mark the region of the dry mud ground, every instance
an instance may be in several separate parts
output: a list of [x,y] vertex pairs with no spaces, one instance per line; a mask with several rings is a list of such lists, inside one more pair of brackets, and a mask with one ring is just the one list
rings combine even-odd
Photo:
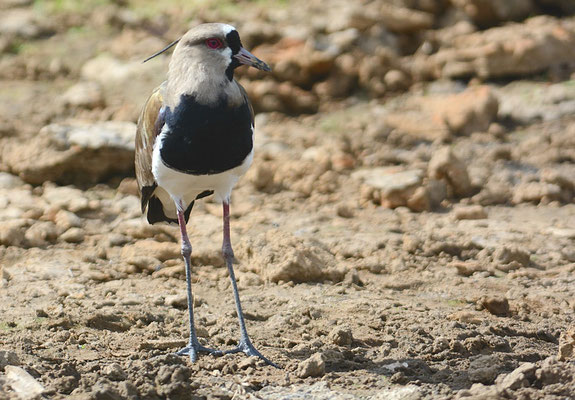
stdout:
[[[258,115],[257,154],[251,173],[241,181],[232,198],[232,237],[238,261],[236,268],[249,333],[259,350],[282,367],[278,370],[240,354],[221,357],[203,356],[194,364],[172,353],[186,344],[187,326],[184,277],[176,227],[147,225],[141,216],[133,178],[122,176],[94,185],[29,184],[5,172],[0,177],[0,268],[0,398],[147,399],[575,399],[574,329],[575,299],[575,222],[574,187],[575,121],[570,112],[556,111],[571,99],[567,94],[546,104],[547,111],[564,117],[518,124],[499,114],[488,132],[424,140],[385,128],[380,115],[385,101],[351,100],[332,105],[311,116],[290,117],[274,113]],[[202,343],[221,349],[234,347],[239,336],[229,278],[220,257],[221,229],[220,206],[209,201],[196,204],[189,227],[194,248],[193,267],[197,327]],[[4,96],[0,101],[6,130],[19,129],[12,137],[6,133],[3,145],[33,137],[40,127],[60,115],[106,120],[112,114],[104,110],[73,113],[53,101],[72,81],[30,80],[3,80]],[[393,184],[401,192],[439,186],[438,204],[419,206],[417,202],[391,209],[382,207],[378,192],[357,177],[357,170],[375,174],[382,164],[412,177],[421,175],[414,188]],[[468,171],[472,187],[465,196],[453,196],[458,187],[452,180],[431,182],[430,159],[450,148],[463,163],[443,160],[445,167]],[[121,99],[136,112],[154,81]],[[22,369],[31,375],[32,383],[22,388]],[[420,88],[404,95],[408,98],[428,93]],[[529,104],[523,103],[506,108],[523,112]],[[510,92],[496,93],[502,105]],[[107,97],[117,113],[119,102]],[[26,106],[35,111],[27,119]]]

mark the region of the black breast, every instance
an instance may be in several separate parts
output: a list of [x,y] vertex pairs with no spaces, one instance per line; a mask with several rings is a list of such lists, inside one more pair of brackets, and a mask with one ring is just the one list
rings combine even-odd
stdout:
[[169,129],[161,144],[160,153],[163,162],[170,168],[194,175],[203,175],[220,173],[241,165],[252,149],[252,118],[248,103],[244,102],[241,106],[229,108],[226,99],[221,99],[217,104],[210,106],[199,104],[192,95],[182,95],[178,106],[174,109],[167,108],[165,119]]

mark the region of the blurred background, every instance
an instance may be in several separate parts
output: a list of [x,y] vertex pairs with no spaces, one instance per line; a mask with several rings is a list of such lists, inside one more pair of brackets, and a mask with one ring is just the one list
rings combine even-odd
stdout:
[[[10,350],[0,353],[0,373],[7,364],[30,372],[46,396],[106,399],[141,398],[283,398],[299,390],[311,397],[354,399],[379,393],[380,398],[572,398],[574,391],[575,316],[575,0],[162,0],[0,0],[0,343]],[[232,236],[238,260],[237,272],[249,330],[262,353],[286,369],[271,372],[238,355],[217,359],[202,357],[196,366],[169,353],[186,343],[185,280],[176,227],[147,224],[142,217],[133,168],[135,124],[149,93],[165,79],[170,51],[144,64],[144,60],[197,24],[222,21],[237,27],[245,47],[272,66],[272,73],[243,68],[235,76],[247,90],[256,110],[256,160],[232,196]],[[196,204],[190,221],[199,335],[213,347],[232,347],[236,335],[234,309],[226,271],[219,255],[221,239],[220,207],[207,199]],[[9,379],[0,374],[0,397],[14,398],[14,371]]]

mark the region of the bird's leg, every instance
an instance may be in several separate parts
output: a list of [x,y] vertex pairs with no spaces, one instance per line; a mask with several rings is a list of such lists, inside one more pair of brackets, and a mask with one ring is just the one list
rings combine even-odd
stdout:
[[189,319],[190,336],[188,345],[176,353],[178,355],[188,355],[193,363],[198,359],[198,352],[218,353],[216,350],[210,349],[203,346],[198,341],[195,329],[193,307],[193,299],[191,283],[191,259],[192,247],[188,237],[183,205],[176,203],[178,221],[180,229],[182,244],[181,252],[184,259],[185,265],[187,288],[187,299]]
[[228,270],[233,290],[236,307],[236,311],[238,316],[241,336],[239,344],[236,348],[223,352],[226,354],[242,352],[250,356],[256,356],[264,361],[269,365],[279,368],[279,366],[268,359],[257,350],[251,342],[246,329],[244,317],[239,296],[235,275],[233,268],[234,253],[231,245],[230,232],[229,198],[223,201],[223,238],[222,251]]

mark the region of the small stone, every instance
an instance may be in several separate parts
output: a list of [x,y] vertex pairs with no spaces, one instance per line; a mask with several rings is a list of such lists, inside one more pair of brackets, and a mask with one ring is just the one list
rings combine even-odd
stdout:
[[63,209],[57,212],[54,218],[54,221],[57,226],[64,229],[68,229],[74,227],[79,228],[83,225],[83,220],[74,213]]
[[316,353],[304,361],[299,363],[296,371],[296,375],[300,378],[315,377],[322,377],[325,373],[325,362],[322,353]]
[[79,243],[83,241],[85,237],[85,233],[83,229],[74,227],[69,229],[60,236],[61,240],[62,240],[69,243]]
[[26,229],[28,225],[27,221],[23,219],[13,220],[3,221],[0,225],[0,245],[11,246],[21,246],[24,241]]
[[440,180],[444,180],[454,195],[460,197],[465,197],[471,195],[473,190],[466,166],[463,162],[456,157],[450,147],[445,147],[435,153],[431,159],[428,166],[428,173],[430,177]]
[[485,384],[489,384],[493,383],[498,374],[499,365],[498,364],[498,360],[496,357],[489,355],[484,355],[486,356],[481,356],[471,361],[468,370],[468,375],[471,382],[477,382]]
[[507,299],[503,297],[497,297],[485,297],[480,301],[482,306],[488,311],[492,314],[499,316],[504,316],[509,315],[510,311],[509,303]]
[[458,220],[472,220],[483,219],[487,218],[487,214],[484,208],[480,205],[472,205],[470,206],[463,206],[455,208],[455,218]]
[[522,387],[528,387],[531,381],[535,380],[535,372],[537,368],[535,364],[529,362],[523,364],[510,373],[508,374],[503,374],[497,377],[496,382],[497,388],[502,391],[507,390],[516,390]]
[[125,380],[127,376],[126,374],[122,368],[118,363],[112,363],[112,364],[105,366],[103,370],[104,375],[105,375],[110,379],[114,381],[121,381]]
[[166,242],[158,242],[151,240],[144,240],[136,242],[132,245],[125,246],[122,250],[122,259],[133,259],[134,257],[138,257],[144,254],[148,256],[156,258],[162,262],[171,259],[179,259],[181,256],[181,252],[180,245],[176,243]]
[[179,294],[165,296],[164,303],[167,306],[176,308],[183,309],[187,308],[187,296],[184,292],[184,294]]
[[449,265],[456,268],[458,275],[468,277],[472,275],[477,272],[481,272],[486,270],[484,266],[480,263],[476,261],[472,260],[467,260],[465,261],[459,261],[453,262]]
[[78,82],[61,95],[61,100],[64,105],[83,108],[92,109],[99,107],[103,107],[105,103],[104,97],[101,85],[99,83],[91,81],[84,82]]
[[4,371],[6,366],[11,365],[12,365],[16,366],[20,364],[20,361],[16,353],[13,352],[8,350],[0,350],[0,371]]
[[336,209],[336,213],[339,217],[346,218],[353,218],[354,216],[353,210],[350,206],[343,204],[339,204]]
[[143,270],[150,272],[153,272],[160,268],[162,264],[158,259],[154,257],[144,256],[137,256],[126,259],[126,263],[136,266],[138,269]]
[[351,329],[346,327],[336,327],[329,333],[328,338],[330,342],[339,346],[351,346],[353,341],[353,337]]
[[548,202],[561,199],[561,187],[555,184],[536,182],[528,182],[526,183],[521,183],[515,187],[512,199],[514,204],[519,204],[525,202],[537,203]]
[[530,254],[524,250],[520,249],[516,247],[510,247],[506,246],[497,248],[494,255],[494,260],[501,264],[509,264],[515,262],[519,263],[523,267],[528,267],[530,263]]
[[19,398],[29,400],[39,398],[43,393],[45,389],[35,378],[22,368],[16,366],[8,365],[5,367],[6,381]]
[[575,360],[575,326],[573,326],[567,330],[562,332],[559,341],[558,361]]
[[41,247],[51,243],[54,243],[58,237],[59,231],[55,224],[51,222],[47,221],[38,221],[28,229],[24,235],[27,242],[30,247]]
[[393,91],[404,90],[410,87],[411,82],[409,76],[404,72],[400,70],[395,70],[393,69],[389,71],[384,75],[384,80],[386,87]]

